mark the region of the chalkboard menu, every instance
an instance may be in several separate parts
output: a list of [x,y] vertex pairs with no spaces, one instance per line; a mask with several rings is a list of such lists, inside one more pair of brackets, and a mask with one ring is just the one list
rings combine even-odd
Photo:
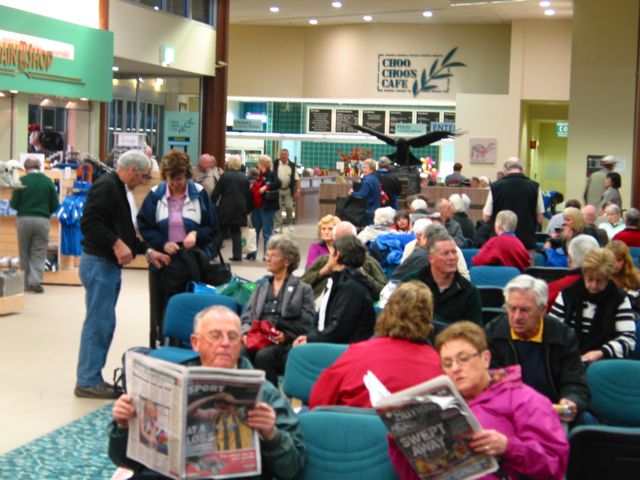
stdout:
[[351,133],[359,131],[351,126],[351,124],[358,124],[359,120],[359,110],[355,109],[336,109],[336,133]]
[[386,129],[386,111],[382,110],[363,110],[362,125],[366,127],[370,128],[384,134]]
[[332,109],[309,109],[308,132],[326,133],[330,133],[332,130]]
[[443,118],[443,122],[446,123],[451,123],[455,124],[456,114],[455,112],[444,112]]
[[425,124],[427,128],[426,127],[426,132],[429,133],[431,132],[431,123],[440,121],[440,112],[418,111],[417,114],[416,123],[421,124]]
[[389,113],[389,134],[395,134],[395,127],[397,123],[412,123],[413,115],[413,111],[395,111],[391,110]]

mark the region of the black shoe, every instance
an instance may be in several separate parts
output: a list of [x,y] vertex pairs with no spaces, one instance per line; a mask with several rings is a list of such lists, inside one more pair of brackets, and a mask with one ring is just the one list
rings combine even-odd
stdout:
[[74,396],[81,398],[106,399],[116,399],[122,394],[121,390],[108,383],[104,382],[102,384],[90,387],[82,387],[76,386],[74,390]]
[[249,253],[251,254],[247,254],[245,258],[247,259],[245,260],[250,260],[255,261],[257,256],[257,253]]
[[44,288],[39,284],[35,285],[30,285],[28,288],[29,291],[40,294],[40,293],[44,293]]
[[242,257],[238,258],[230,257],[228,260],[232,262],[242,262]]

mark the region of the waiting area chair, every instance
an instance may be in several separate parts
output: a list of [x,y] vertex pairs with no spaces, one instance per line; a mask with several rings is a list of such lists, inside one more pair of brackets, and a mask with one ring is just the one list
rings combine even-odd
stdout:
[[462,248],[461,250],[463,254],[463,256],[468,268],[471,268],[472,264],[472,260],[474,256],[478,253],[480,249],[474,248]]
[[[587,381],[591,394],[590,410],[601,423],[614,426],[635,427],[640,427],[640,362],[636,360],[624,359],[609,359],[596,362],[590,365],[587,370]],[[636,478],[640,478],[640,469],[638,474]]]
[[347,348],[348,344],[318,343],[309,343],[291,349],[288,355],[285,367],[283,386],[284,393],[289,397],[300,399],[306,406],[308,404],[312,388],[322,371],[333,363]]
[[559,279],[563,277],[568,273],[569,269],[560,267],[541,267],[537,266],[533,267],[529,267],[523,272],[535,278],[544,280],[548,283]]
[[220,295],[188,293],[175,294],[170,298],[166,308],[163,326],[163,334],[167,342],[175,342],[180,346],[171,346],[167,345],[153,350],[149,353],[150,356],[175,363],[185,363],[195,360],[199,357],[198,353],[192,350],[190,344],[190,337],[193,332],[193,322],[197,313],[210,306],[219,305],[224,306],[239,314],[239,307],[237,302],[232,298]]
[[505,266],[476,266],[469,269],[471,281],[476,287],[482,286],[503,287],[512,279],[520,274],[520,272],[517,268]]
[[603,426],[582,426],[574,428],[570,435],[570,454],[569,463],[566,480],[600,480],[604,479],[633,480],[640,478],[640,429]]
[[342,407],[322,407],[300,416],[299,420],[304,433],[306,456],[305,468],[297,478],[301,480],[325,480],[329,479],[352,480],[393,480],[398,478],[389,458],[386,436],[388,431],[373,409],[366,409]]

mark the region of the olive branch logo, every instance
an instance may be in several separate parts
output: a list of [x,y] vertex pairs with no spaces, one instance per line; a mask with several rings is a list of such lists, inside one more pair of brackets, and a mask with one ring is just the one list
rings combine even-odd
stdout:
[[418,95],[419,93],[432,91],[438,88],[438,86],[433,84],[432,81],[448,78],[454,75],[448,70],[455,67],[466,67],[467,65],[461,62],[456,61],[452,61],[453,56],[459,47],[455,47],[445,55],[442,60],[436,59],[431,66],[427,75],[427,68],[423,69],[419,82],[416,78],[413,84],[412,89],[414,97]]

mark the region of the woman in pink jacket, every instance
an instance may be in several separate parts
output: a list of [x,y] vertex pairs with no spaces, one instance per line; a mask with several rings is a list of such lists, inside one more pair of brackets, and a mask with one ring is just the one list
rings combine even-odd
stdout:
[[[475,451],[495,456],[500,466],[500,471],[482,478],[488,479],[520,479],[559,480],[563,479],[567,466],[569,450],[568,440],[550,400],[521,382],[520,365],[489,371],[490,357],[484,330],[470,321],[459,321],[449,326],[436,337],[436,349],[440,352],[442,368],[468,403],[483,429],[473,435],[470,445]],[[394,442],[390,439],[390,453],[392,462],[401,480],[420,478]]]

